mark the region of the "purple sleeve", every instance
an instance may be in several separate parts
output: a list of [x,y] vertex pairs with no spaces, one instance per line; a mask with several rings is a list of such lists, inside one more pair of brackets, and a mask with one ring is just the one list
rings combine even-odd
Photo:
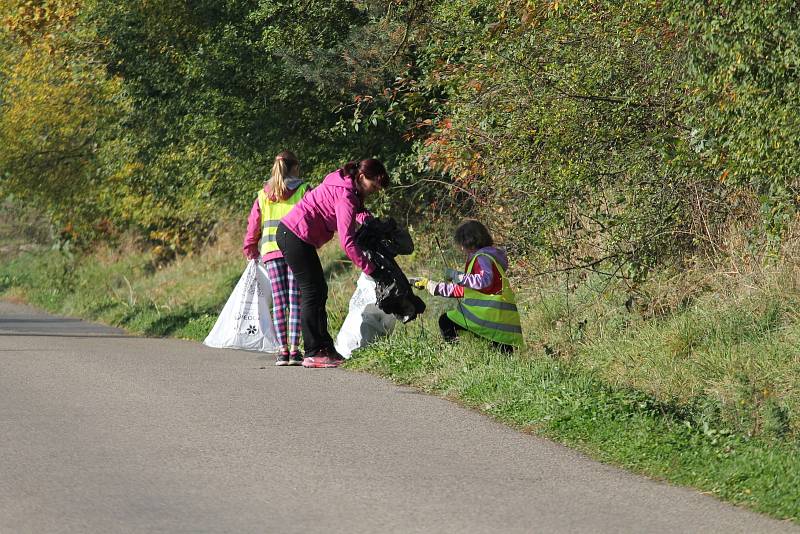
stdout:
[[435,296],[438,296],[450,298],[463,298],[464,294],[464,290],[463,287],[457,284],[446,282],[439,282],[436,286],[434,293]]
[[249,259],[258,258],[259,255],[258,244],[261,237],[261,215],[258,200],[256,198],[248,218],[248,222],[246,234],[243,243],[243,254]]
[[479,267],[479,272],[474,274],[468,273],[461,276],[458,282],[459,285],[476,290],[480,290],[491,286],[494,281],[493,270],[491,261],[483,255],[479,255],[477,258],[477,262]]
[[375,269],[374,265],[369,261],[365,253],[359,249],[355,243],[355,234],[357,226],[357,207],[353,198],[346,196],[337,200],[335,207],[338,233],[341,247],[354,264],[358,266],[365,274],[370,275]]
[[461,274],[456,283],[442,282],[438,283],[434,291],[436,296],[452,298],[463,298],[465,287],[477,290],[481,290],[491,286],[494,283],[493,268],[490,260],[484,256],[480,255],[477,258],[477,273]]

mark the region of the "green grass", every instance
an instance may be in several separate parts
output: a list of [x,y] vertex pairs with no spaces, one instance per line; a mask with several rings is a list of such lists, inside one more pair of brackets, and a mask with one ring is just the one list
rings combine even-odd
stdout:
[[53,312],[96,320],[123,327],[132,332],[150,336],[170,336],[201,340],[215,321],[219,310],[241,274],[245,261],[228,255],[228,251],[212,250],[200,257],[183,258],[164,268],[155,267],[149,254],[136,251],[121,252],[105,250],[81,259],[56,251],[20,255],[0,266],[0,289],[7,298],[21,300]]
[[610,387],[642,391],[662,403],[713,412],[720,425],[738,434],[796,439],[800,434],[800,292],[792,289],[781,271],[774,271],[757,281],[739,279],[719,284],[695,296],[692,300],[669,313],[654,317],[625,307],[626,294],[618,289],[599,294],[596,280],[588,280],[569,296],[572,300],[568,307],[564,302],[567,294],[553,287],[541,293],[526,312],[528,341],[535,340],[545,353],[558,358],[575,368],[591,372]]
[[[662,302],[656,314],[639,301],[632,307],[626,288],[598,277],[567,281],[553,278],[518,291],[528,347],[508,358],[492,351],[483,342],[468,335],[453,347],[439,339],[436,320],[452,303],[424,295],[429,311],[410,325],[399,325],[394,335],[356,353],[347,368],[377,374],[465,404],[520,429],[543,435],[577,448],[598,459],[654,477],[694,487],[780,518],[800,519],[799,393],[800,367],[799,291],[777,271],[757,279],[745,278],[709,285],[669,307]],[[201,253],[159,267],[151,255],[130,247],[101,250],[82,258],[51,250],[18,254],[0,264],[0,295],[59,313],[103,321],[143,335],[203,340],[245,266],[237,247],[238,239],[230,237]],[[321,251],[329,276],[329,324],[333,333],[341,326],[358,275],[334,244]],[[419,253],[401,260],[408,274],[437,275],[443,266]],[[653,302],[675,288],[654,279],[648,290]]]

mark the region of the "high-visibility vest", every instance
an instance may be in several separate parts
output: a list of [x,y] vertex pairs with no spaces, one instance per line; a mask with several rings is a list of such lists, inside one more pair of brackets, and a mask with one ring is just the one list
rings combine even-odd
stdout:
[[481,253],[474,256],[467,269],[467,273],[471,273],[477,257],[481,255],[490,259],[500,275],[502,282],[502,292],[498,294],[486,294],[470,288],[464,287],[464,297],[458,301],[458,308],[447,312],[448,319],[468,330],[480,336],[496,342],[509,345],[520,346],[524,344],[519,314],[516,304],[516,299],[503,269],[491,255]]
[[268,199],[267,194],[263,188],[258,192],[258,200],[262,224],[261,238],[259,242],[259,249],[262,256],[279,249],[276,240],[276,235],[277,227],[282,217],[288,214],[295,204],[301,199],[308,188],[307,184],[303,182],[288,199],[281,201],[272,201]]

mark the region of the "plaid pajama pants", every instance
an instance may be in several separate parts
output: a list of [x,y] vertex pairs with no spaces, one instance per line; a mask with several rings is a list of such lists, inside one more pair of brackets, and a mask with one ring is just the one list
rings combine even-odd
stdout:
[[272,316],[278,340],[282,350],[286,349],[299,350],[300,326],[300,288],[286,262],[283,258],[276,258],[265,262],[271,285],[273,301]]

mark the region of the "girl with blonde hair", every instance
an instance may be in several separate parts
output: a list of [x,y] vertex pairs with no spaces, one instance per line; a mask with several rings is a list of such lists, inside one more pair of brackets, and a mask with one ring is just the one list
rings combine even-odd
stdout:
[[271,172],[270,178],[259,191],[248,218],[248,225],[243,245],[243,252],[248,259],[260,259],[264,262],[268,272],[271,285],[273,301],[272,316],[278,340],[281,346],[280,352],[276,358],[276,366],[302,365],[303,357],[299,347],[300,331],[300,288],[276,241],[276,232],[279,222],[302,198],[309,186],[299,178],[299,160],[292,152],[284,151],[276,156]]

